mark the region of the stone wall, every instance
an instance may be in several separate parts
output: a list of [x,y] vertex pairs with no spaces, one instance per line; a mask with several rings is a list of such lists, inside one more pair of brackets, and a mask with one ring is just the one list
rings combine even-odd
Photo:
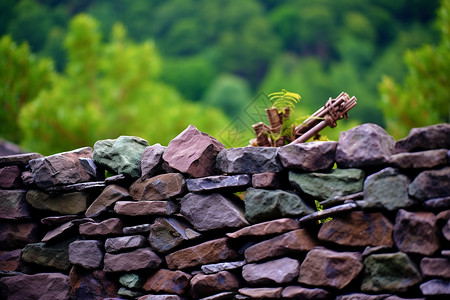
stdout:
[[[404,139],[396,141],[377,125],[365,124],[341,133],[339,142],[317,142],[273,148],[252,147],[227,149],[215,139],[190,126],[165,147],[134,137],[98,141],[94,146],[45,157],[37,153],[0,157],[0,299],[265,299],[430,299],[450,296],[450,123],[415,129]],[[323,209],[317,212],[316,200]]]

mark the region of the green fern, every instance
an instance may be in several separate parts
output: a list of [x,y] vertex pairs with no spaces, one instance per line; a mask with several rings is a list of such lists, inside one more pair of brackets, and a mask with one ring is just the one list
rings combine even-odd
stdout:
[[273,106],[272,107],[276,108],[280,111],[281,111],[286,107],[288,107],[293,111],[295,107],[295,103],[297,103],[300,101],[301,97],[298,93],[289,92],[283,88],[282,91],[269,94],[269,96],[268,94],[269,100],[273,102]]

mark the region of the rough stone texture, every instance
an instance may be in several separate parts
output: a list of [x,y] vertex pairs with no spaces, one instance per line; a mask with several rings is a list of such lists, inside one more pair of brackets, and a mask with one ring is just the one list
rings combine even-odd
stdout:
[[416,199],[421,200],[427,200],[433,198],[437,198],[446,197],[450,196],[450,167],[446,167],[441,169],[424,171],[417,176],[410,185],[408,189],[410,196]]
[[163,165],[164,161],[162,157],[166,147],[160,146],[162,145],[158,143],[151,146],[146,147],[142,155],[141,162],[141,177],[148,178],[152,177],[156,175],[163,170]]
[[380,213],[365,213],[361,211],[356,211],[334,218],[330,221],[324,223],[320,229],[318,236],[319,239],[327,242],[331,242],[345,246],[393,246],[394,243],[392,238],[393,226],[389,220]]
[[420,264],[420,268],[423,276],[426,277],[438,277],[448,279],[450,279],[450,259],[446,258],[435,258],[425,257],[421,260]]
[[20,249],[14,249],[16,250],[6,251],[0,251],[0,270],[7,271],[16,271],[19,267],[20,263],[20,259],[22,250]]
[[203,192],[212,191],[220,189],[221,192],[232,191],[237,191],[244,190],[251,185],[251,176],[247,174],[240,174],[238,175],[232,175],[228,176],[222,175],[210,176],[201,178],[189,179],[186,180],[187,184],[187,189],[191,192]]
[[418,169],[422,168],[425,169],[429,169],[437,167],[446,165],[448,162],[447,156],[448,150],[446,149],[439,149],[437,150],[431,150],[413,153],[401,153],[392,155],[390,159],[390,163],[399,168],[405,169],[409,169],[413,168]]
[[395,147],[395,153],[410,152],[414,152],[435,149],[450,149],[450,124],[438,124],[430,126],[418,128],[414,128],[409,132],[408,136],[396,142]]
[[11,220],[31,217],[28,204],[25,197],[27,192],[26,190],[0,190],[0,219],[7,219]]
[[450,296],[450,281],[443,280],[437,279],[433,279],[431,280],[426,282],[420,285],[421,292],[426,296]]
[[166,253],[173,249],[185,241],[197,238],[201,235],[190,228],[190,225],[186,222],[173,218],[157,218],[153,224],[151,225],[149,230],[150,232],[148,239],[153,250],[163,253]]
[[364,183],[364,201],[357,201],[358,205],[364,209],[377,208],[382,208],[393,211],[403,207],[408,207],[414,204],[413,200],[408,196],[408,186],[410,182],[409,178],[401,174],[395,168],[387,168],[367,177]]
[[[283,299],[299,299],[308,300],[313,299],[320,300],[331,299],[331,294],[327,291],[323,289],[317,288],[307,288],[299,286],[286,286],[288,287],[284,288],[281,295]],[[362,300],[360,299],[352,299],[355,300]]]
[[254,223],[276,219],[282,217],[300,217],[314,212],[314,210],[305,203],[302,200],[298,195],[281,190],[268,190],[249,188],[246,193],[244,198],[245,208],[245,217],[249,222]]
[[89,237],[116,235],[122,234],[123,228],[123,223],[121,219],[117,218],[111,218],[98,223],[88,222],[84,223],[79,226],[79,232],[82,236]]
[[3,221],[0,221],[0,249],[14,249],[21,248],[28,244],[38,242],[42,238],[42,234],[38,223],[33,222],[19,223],[7,223]]
[[92,159],[93,151],[91,147],[86,147],[75,150],[35,159],[29,161],[30,166],[37,186],[41,188],[47,188],[56,185],[65,185],[97,180],[96,170],[88,169],[79,161],[82,158]]
[[142,138],[130,136],[121,136],[116,139],[109,139],[97,141],[94,145],[94,153],[93,158],[95,163],[117,174],[124,174],[129,177],[133,178],[137,178],[141,177],[141,161],[142,155],[146,147],[149,146],[148,142]]
[[299,282],[305,284],[313,286],[320,286],[341,289],[345,287],[356,278],[363,268],[361,253],[355,252],[337,252],[323,248],[316,248],[308,252],[308,253],[300,268]]
[[314,172],[324,170],[331,169],[335,161],[335,157],[337,142],[310,142],[308,143],[292,144],[279,148],[278,155],[284,168],[303,171]]
[[236,269],[241,267],[247,263],[244,261],[238,261],[236,262],[226,262],[211,264],[201,266],[201,269],[204,274],[210,274],[217,273],[221,271]]
[[211,240],[198,245],[182,249],[175,252],[171,253],[165,257],[169,269],[181,269],[198,266],[200,265],[214,263],[226,260],[232,260],[236,258],[237,254],[228,244],[228,238],[221,238],[219,239]]
[[76,215],[63,215],[61,216],[52,216],[41,219],[41,223],[46,225],[53,226],[58,226],[62,224],[67,223],[76,219],[78,219],[78,216]]
[[89,218],[85,218],[81,219],[75,219],[61,225],[55,228],[48,231],[42,239],[41,241],[44,242],[52,242],[63,239],[72,235],[76,234],[76,230],[78,229],[78,225],[83,223],[90,222],[94,222],[94,220]]
[[417,253],[425,255],[431,255],[439,249],[440,243],[439,244],[438,228],[436,224],[436,218],[434,214],[429,212],[409,212],[400,208],[397,214],[394,229],[394,233],[393,235],[396,246],[400,251],[410,253]]
[[335,159],[339,168],[360,168],[384,165],[388,163],[389,159],[393,152],[395,144],[394,138],[387,134],[385,130],[378,125],[367,123],[340,133],[339,142],[336,151]]
[[245,296],[247,296],[251,298],[260,299],[276,299],[281,298],[281,296],[283,288],[279,287],[275,288],[242,288],[238,290],[239,293]]
[[314,236],[309,233],[306,229],[298,229],[258,243],[247,248],[244,253],[245,258],[248,263],[262,260],[268,258],[284,256],[293,253],[306,252],[319,245]]
[[228,174],[240,174],[244,173],[248,174],[252,174],[268,172],[280,172],[283,168],[277,157],[278,148],[272,147],[245,147],[243,148],[233,148],[222,150],[217,157],[217,166],[220,172]]
[[297,229],[299,228],[298,222],[293,219],[287,218],[283,218],[281,219],[273,220],[245,227],[239,230],[232,233],[227,233],[226,235],[231,238],[238,238],[248,236],[264,236],[272,234],[278,234]]
[[150,228],[152,224],[142,224],[138,225],[125,227],[123,229],[123,234],[127,235],[142,234],[146,234],[150,232]]
[[121,275],[119,279],[119,283],[128,288],[135,289],[141,289],[145,283],[146,280],[141,276],[135,273],[127,273],[122,275]]
[[196,230],[202,231],[206,231],[215,229],[226,228],[242,227],[249,224],[245,218],[243,209],[235,202],[217,193],[203,195],[199,194],[189,193],[181,199],[180,204],[181,208],[180,211],[183,216],[193,225]]
[[58,273],[41,273],[39,274],[29,275],[23,274],[15,276],[0,278],[0,284],[6,286],[6,290],[8,295],[8,299],[14,300],[25,299],[58,300],[70,300],[70,293],[69,276]]
[[168,146],[164,152],[163,158],[171,168],[195,178],[216,175],[215,165],[216,157],[219,152],[226,147],[216,139],[205,133],[200,132],[195,126],[190,125],[176,137],[169,142]]
[[424,202],[423,203],[423,207],[429,209],[437,210],[446,209],[450,208],[450,196],[446,197],[438,198],[427,200]]
[[167,174],[163,174],[147,179],[141,178],[134,182],[130,187],[130,194],[134,199],[139,201],[146,200],[167,200],[171,198],[175,197],[181,194],[185,191],[186,187],[186,182],[182,174],[178,173],[169,173]]
[[178,210],[177,206],[173,203],[169,201],[117,201],[114,206],[114,210],[117,214],[121,215],[132,216],[138,216],[155,215],[168,216],[174,214]]
[[227,291],[231,291],[239,289],[239,282],[237,278],[231,273],[227,271],[222,271],[215,274],[208,275],[200,274],[194,276],[191,281],[191,292],[194,299],[198,298],[205,297],[222,292]]
[[71,288],[71,294],[74,299],[92,300],[109,299],[115,299],[111,297],[117,297],[119,286],[112,276],[100,270],[88,271],[75,265],[71,270],[69,275]]
[[0,188],[5,189],[10,189],[19,188],[22,186],[22,182],[21,175],[22,171],[20,167],[18,166],[5,166],[7,167],[0,168]]
[[291,282],[298,278],[299,272],[300,263],[296,260],[288,257],[284,257],[284,258],[256,264],[248,264],[243,267],[242,271],[242,275],[245,281],[251,285],[279,284],[283,284]]
[[373,254],[364,259],[364,276],[361,288],[362,291],[372,293],[386,292],[399,293],[407,291],[411,287],[420,282],[422,278],[417,268],[408,256],[402,252],[396,252],[398,253],[378,254]]
[[0,156],[0,167],[7,166],[16,165],[14,166],[24,167],[28,164],[30,160],[35,159],[41,158],[44,156],[38,153],[23,153],[25,154],[8,155],[4,156]]
[[56,212],[62,214],[78,214],[85,211],[87,208],[87,204],[90,197],[89,193],[81,192],[76,192],[64,194],[59,194],[51,195],[41,191],[35,190],[29,190],[26,196],[26,201],[32,206],[37,209],[42,210],[46,210]]
[[71,264],[77,265],[81,266],[86,269],[93,269],[100,268],[102,265],[104,255],[103,246],[103,242],[96,240],[79,240],[72,242],[69,246],[69,260]]
[[192,276],[184,272],[177,270],[178,271],[173,271],[165,269],[160,269],[148,277],[144,285],[143,286],[143,290],[148,292],[177,294],[180,295],[186,292],[189,287],[189,283]]
[[105,188],[101,193],[88,208],[85,213],[85,217],[95,217],[99,216],[103,212],[104,212],[116,202],[120,200],[131,200],[130,194],[129,194],[128,190],[118,185],[112,184],[105,187]]
[[52,245],[47,245],[44,242],[29,244],[24,247],[22,251],[22,261],[36,265],[46,267],[53,268],[64,272],[68,272],[70,268],[69,253],[69,244],[74,240],[68,240]]
[[254,188],[269,189],[275,189],[280,188],[281,184],[281,180],[279,175],[277,173],[271,172],[266,172],[264,173],[253,174],[252,177],[252,185]]
[[[351,293],[349,294],[343,295],[336,297],[336,300],[386,300],[389,298],[389,294],[371,295],[360,293]],[[390,299],[393,300],[401,300],[399,299]],[[409,299],[412,300],[414,299]]]
[[35,184],[34,178],[33,176],[33,172],[32,174],[31,170],[26,170],[21,173],[21,179],[23,184],[28,187],[36,185]]
[[444,237],[449,241],[450,241],[450,220],[448,220],[446,224],[443,226],[442,231]]
[[183,298],[179,297],[181,296],[173,295],[145,295],[143,296],[138,298],[138,300],[182,300]]
[[108,238],[105,242],[105,248],[106,252],[111,253],[116,253],[143,247],[146,245],[147,241],[145,237],[141,235],[134,235],[130,236],[126,236],[113,238]]
[[106,272],[126,272],[139,270],[144,269],[157,269],[161,265],[162,261],[150,248],[140,248],[130,252],[118,254],[114,254],[106,253],[104,257],[104,266],[103,270]]
[[351,194],[363,191],[364,173],[361,169],[334,169],[330,171],[322,173],[303,173],[289,172],[289,181],[293,187],[319,200],[324,200],[329,198]]

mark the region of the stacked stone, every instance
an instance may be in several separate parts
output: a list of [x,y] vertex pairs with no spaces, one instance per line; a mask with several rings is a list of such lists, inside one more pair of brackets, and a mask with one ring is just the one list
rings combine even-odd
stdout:
[[[273,148],[252,147],[227,149],[214,138],[190,126],[165,147],[134,137],[122,136],[117,139],[98,141],[94,146],[44,157],[38,154],[27,154],[0,158],[0,298],[14,299],[300,299],[403,299],[450,296],[450,124],[441,124],[412,130],[408,137],[397,142],[376,124],[365,124],[342,133],[338,142],[316,142]],[[317,213],[315,201],[325,208]]]

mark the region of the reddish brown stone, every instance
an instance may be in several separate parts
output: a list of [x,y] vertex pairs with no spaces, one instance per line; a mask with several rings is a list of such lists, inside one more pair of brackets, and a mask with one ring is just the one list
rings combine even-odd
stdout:
[[181,271],[173,271],[165,269],[160,269],[148,277],[148,278],[142,289],[145,291],[150,292],[162,293],[164,292],[168,293],[181,295],[185,293],[188,289],[190,280],[192,277],[191,275]]
[[136,200],[141,201],[152,200],[150,201],[159,200],[167,200],[173,197],[175,197],[183,193],[186,189],[186,182],[182,174],[178,173],[170,173],[166,174],[162,174],[151,178],[141,178],[135,181],[130,187],[130,195]]
[[208,241],[201,244],[177,251],[170,254],[165,257],[167,264],[170,269],[181,269],[198,266],[200,265],[213,263],[226,260],[231,260],[237,257],[237,253],[229,247],[227,237],[214,240]]
[[117,297],[117,293],[119,289],[119,286],[114,278],[107,273],[100,270],[87,271],[79,267],[74,266],[71,270],[69,275],[71,290],[71,294],[74,299],[93,300],[106,299],[110,297],[113,298]]
[[191,293],[194,298],[200,298],[227,291],[233,291],[239,289],[239,283],[237,278],[231,273],[227,271],[222,271],[217,273],[209,275],[199,274],[193,277],[191,281]]
[[111,253],[115,253],[127,251],[145,246],[147,243],[147,241],[145,237],[141,235],[134,235],[132,236],[124,236],[112,238],[108,238],[105,242],[105,248],[106,252]]
[[450,259],[448,258],[432,258],[426,257],[421,260],[420,264],[420,268],[423,276],[432,277],[439,277],[447,279],[450,279]]
[[22,167],[24,167],[28,165],[29,161],[33,159],[41,158],[43,157],[41,154],[37,153],[23,153],[25,154],[8,155],[4,156],[0,156],[0,167],[14,165]]
[[21,168],[18,166],[5,166],[7,167],[0,168],[0,188],[7,189],[9,189],[18,188],[22,186],[21,174],[22,172]]
[[15,249],[17,250],[5,251],[0,251],[0,270],[9,271],[15,271],[18,269],[20,262],[21,253],[21,249]]
[[42,239],[41,241],[43,242],[47,242],[56,240],[61,239],[73,233],[73,232],[77,227],[80,224],[88,222],[94,222],[94,220],[89,218],[85,218],[83,219],[76,219],[63,224],[53,229],[48,231]]
[[104,266],[103,270],[106,272],[125,272],[144,269],[157,269],[161,265],[162,261],[150,248],[141,248],[130,252],[118,254],[114,254],[106,253],[104,257]]
[[317,241],[312,235],[308,233],[306,229],[298,229],[259,243],[252,246],[246,249],[244,254],[247,262],[254,262],[273,257],[278,257],[297,252],[306,252],[319,245]]
[[111,218],[98,223],[89,222],[79,225],[79,231],[82,236],[89,237],[101,236],[118,235],[122,234],[123,229],[123,225],[122,221],[118,218]]
[[252,176],[252,186],[255,188],[263,188],[274,189],[279,188],[281,184],[279,176],[277,173],[269,172],[264,172],[266,173],[262,173],[254,174]]
[[282,287],[279,287],[275,288],[242,288],[237,291],[242,295],[257,299],[276,299],[281,298],[281,296],[283,288]]
[[114,210],[117,214],[121,215],[134,216],[159,215],[164,216],[168,216],[173,214],[178,210],[177,206],[173,203],[169,201],[119,201],[115,203]]
[[226,235],[231,238],[238,238],[248,236],[262,236],[274,234],[278,234],[297,229],[299,228],[299,224],[293,219],[285,218],[260,223],[250,226],[245,227],[239,230],[232,233],[227,233]]
[[0,222],[0,249],[15,249],[24,247],[28,244],[38,242],[42,238],[42,234],[38,223],[29,222],[25,223],[10,223]]
[[324,223],[321,228],[318,234],[318,238],[321,240],[334,243],[345,246],[393,246],[394,243],[392,237],[393,226],[389,220],[380,213],[365,213],[361,211],[355,211],[344,215],[336,217],[332,220]]
[[[331,294],[327,291],[323,289],[317,288],[307,288],[299,286],[288,286],[282,290],[282,298],[285,299],[299,299],[308,300],[312,299],[319,300],[331,299]],[[358,298],[359,299],[352,299],[355,300],[362,300]]]
[[299,274],[299,270],[300,264],[297,260],[290,258],[286,257],[279,259],[270,261],[262,263],[254,264],[248,264],[243,267],[242,273],[242,277],[251,285],[255,285],[260,284],[260,285],[269,284],[267,285],[276,284],[283,284],[291,282],[297,278]]
[[85,213],[85,217],[95,217],[97,216],[115,203],[120,200],[125,200],[129,198],[131,199],[130,195],[128,192],[128,190],[120,186],[113,184],[106,186],[102,192],[94,201],[88,208]]

